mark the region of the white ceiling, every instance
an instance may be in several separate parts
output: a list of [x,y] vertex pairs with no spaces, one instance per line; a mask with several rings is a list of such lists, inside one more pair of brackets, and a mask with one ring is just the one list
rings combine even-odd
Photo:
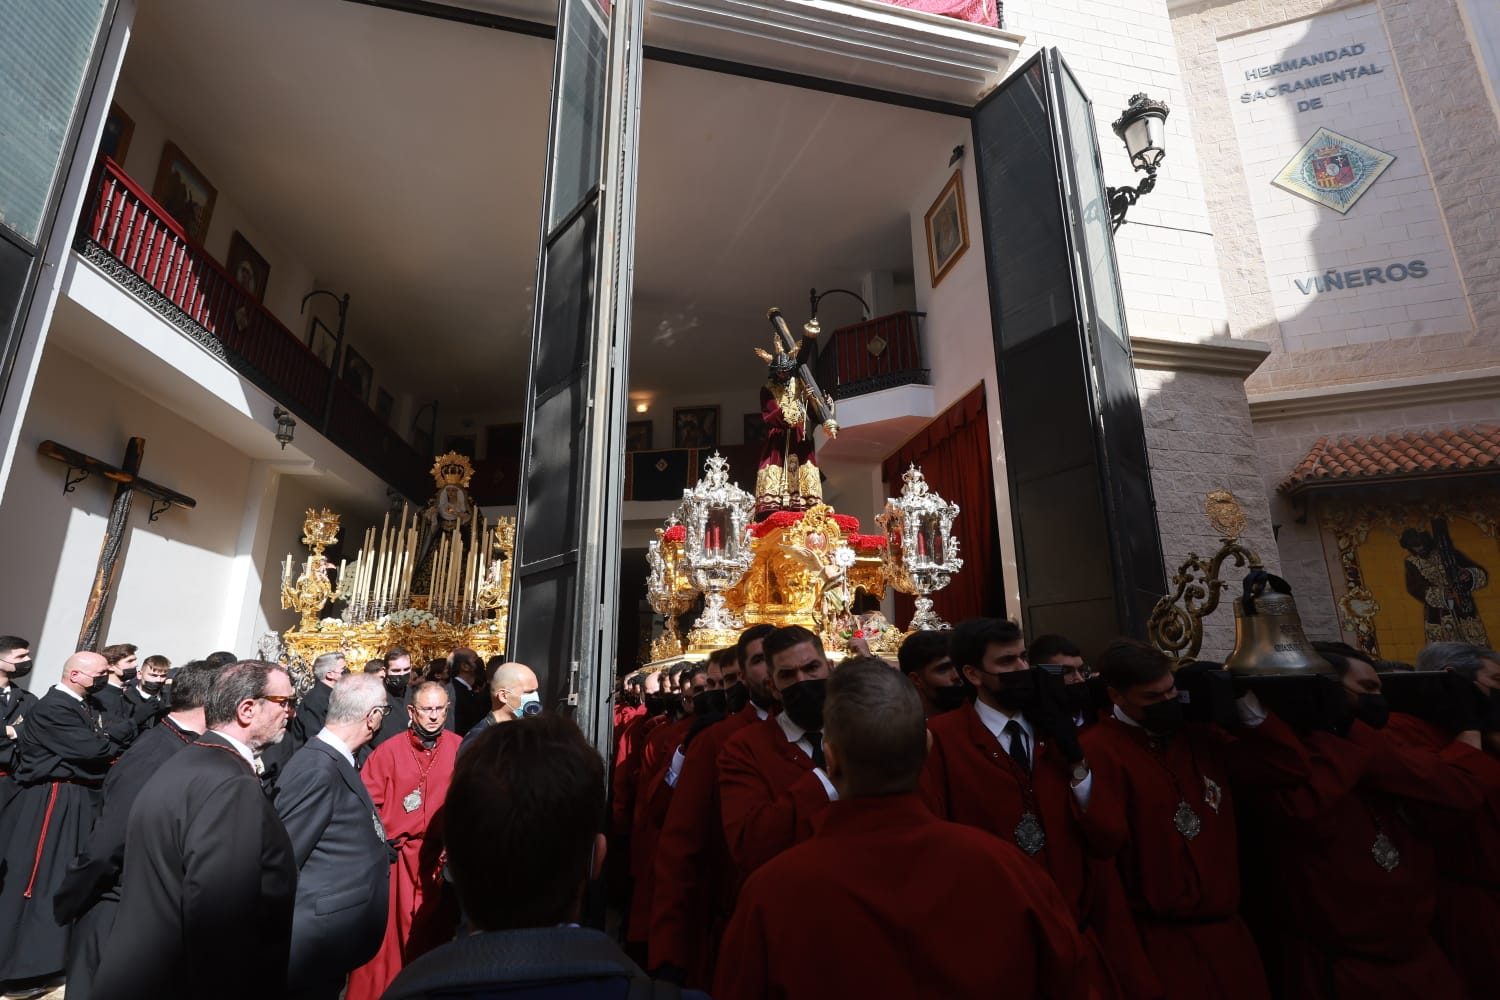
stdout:
[[[192,144],[195,159],[242,208],[299,253],[323,285],[351,293],[350,329],[362,340],[380,340],[416,398],[472,398],[477,413],[506,409],[524,388],[552,50],[547,40],[331,0],[142,0],[124,75]],[[644,73],[631,388],[661,399],[751,389],[760,381],[748,350],[769,340],[765,308],[779,304],[794,320],[805,315],[807,287],[852,286],[867,269],[912,272],[908,211],[964,129],[954,118],[650,61]],[[825,329],[857,318],[853,301],[835,296],[824,308]]]

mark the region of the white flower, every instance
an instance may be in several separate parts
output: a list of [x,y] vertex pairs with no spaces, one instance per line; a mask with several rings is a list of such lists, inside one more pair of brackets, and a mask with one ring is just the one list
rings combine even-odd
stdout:
[[856,559],[856,552],[846,544],[842,544],[832,552],[832,557],[833,561],[841,570],[846,570],[855,565]]

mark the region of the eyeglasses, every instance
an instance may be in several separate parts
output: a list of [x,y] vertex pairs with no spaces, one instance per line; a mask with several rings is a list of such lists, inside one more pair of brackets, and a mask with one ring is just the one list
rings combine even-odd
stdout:
[[389,705],[381,705],[372,709],[372,711],[377,712],[381,715],[382,718],[389,714],[391,710]]
[[290,696],[262,695],[261,700],[272,702],[288,710],[295,710],[296,700],[295,695]]

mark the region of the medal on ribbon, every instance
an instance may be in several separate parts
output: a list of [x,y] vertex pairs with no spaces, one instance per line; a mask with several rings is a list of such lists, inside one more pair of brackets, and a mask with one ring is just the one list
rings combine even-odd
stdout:
[[1014,832],[1015,842],[1028,856],[1034,856],[1045,846],[1046,840],[1045,832],[1038,819],[1034,814],[1028,811],[1024,814]]
[[1388,873],[1394,870],[1400,863],[1400,853],[1394,842],[1380,829],[1371,847],[1371,854],[1377,864]]
[[1179,833],[1190,842],[1200,834],[1202,826],[1201,819],[1184,798],[1179,802],[1174,817],[1174,824]]
[[420,789],[415,789],[402,798],[402,804],[403,808],[407,813],[411,813],[420,807],[422,803],[422,795]]

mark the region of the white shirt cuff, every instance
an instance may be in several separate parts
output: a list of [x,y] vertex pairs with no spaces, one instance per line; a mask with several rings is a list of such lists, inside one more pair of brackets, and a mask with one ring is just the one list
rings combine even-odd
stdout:
[[1262,724],[1267,719],[1267,711],[1253,691],[1246,691],[1235,703],[1240,721],[1243,725],[1253,728]]
[[678,780],[685,758],[683,749],[680,745],[674,753],[665,777],[666,783],[669,787],[674,788]]
[[1090,772],[1078,785],[1072,787],[1072,791],[1080,807],[1086,812],[1090,803],[1093,773],[1091,769]]
[[818,778],[828,796],[830,802],[837,802],[839,798],[837,790],[822,768],[815,768],[813,772]]

